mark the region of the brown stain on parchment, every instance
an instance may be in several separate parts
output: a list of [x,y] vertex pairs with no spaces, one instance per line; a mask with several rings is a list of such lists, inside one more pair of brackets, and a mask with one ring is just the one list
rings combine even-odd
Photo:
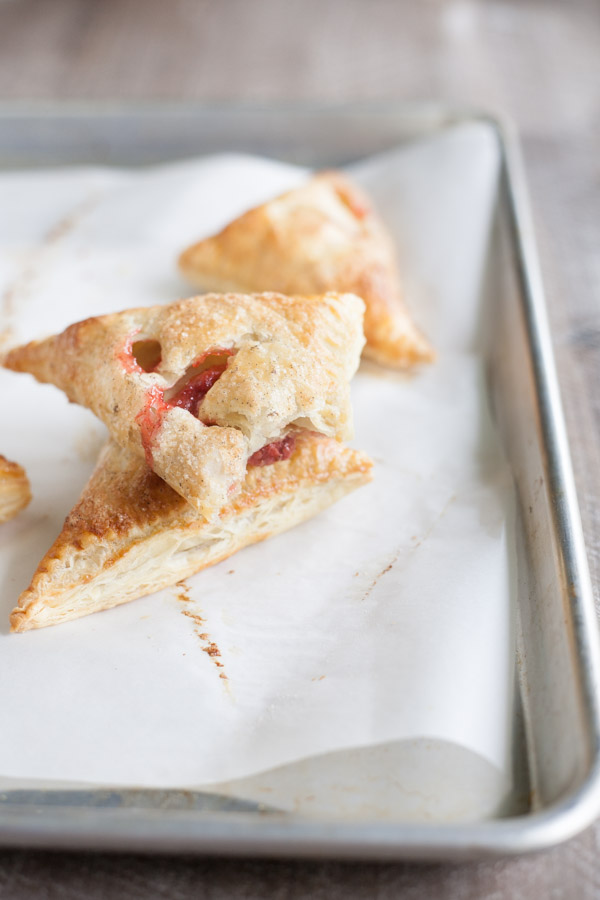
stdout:
[[175,585],[176,593],[176,598],[181,602],[190,602],[189,587],[185,581],[180,581]]
[[[422,545],[431,535],[434,531],[438,524],[445,515],[449,507],[457,499],[454,493],[448,500],[425,534],[421,538],[413,537],[414,542],[410,548],[410,552],[412,552]],[[389,562],[375,577],[361,598],[361,602],[367,600],[381,578],[386,574],[391,571],[400,557],[404,548],[399,548]]]
[[[221,659],[221,652],[216,642],[212,641],[208,632],[204,631],[205,625],[205,621],[202,615],[196,610],[188,608],[183,608],[180,612],[194,623],[194,631],[201,643],[201,648],[212,660],[216,668],[220,669],[224,669],[224,664]],[[189,587],[184,580],[175,584],[176,598],[181,604],[189,604],[191,600],[189,593]],[[219,676],[224,682],[230,681],[224,671],[220,671]]]
[[400,555],[401,550],[398,550],[390,562],[375,577],[366,591],[361,598],[361,602],[366,601],[382,577],[391,570],[397,561]]

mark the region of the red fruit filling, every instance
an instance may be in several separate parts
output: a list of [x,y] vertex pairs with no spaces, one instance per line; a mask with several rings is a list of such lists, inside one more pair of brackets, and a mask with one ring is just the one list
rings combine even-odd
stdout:
[[294,451],[295,441],[295,437],[292,433],[280,440],[270,443],[259,449],[248,459],[248,466],[263,466],[272,464],[278,461],[289,459]]
[[[201,402],[220,377],[227,367],[227,358],[235,351],[216,349],[205,353],[192,364],[193,369],[213,357],[224,357],[224,361],[213,363],[187,380],[177,393],[165,400],[165,389],[155,386],[148,390],[144,407],[136,417],[136,422],[140,428],[142,444],[145,452],[147,464],[153,467],[152,447],[167,409],[176,407],[184,409],[197,417]],[[137,331],[129,335],[118,357],[128,372],[151,372],[157,368],[161,360],[161,345],[155,340],[133,341]],[[295,446],[295,436],[290,434],[282,439],[268,444],[256,451],[248,460],[248,466],[265,466],[291,457]]]
[[[152,445],[162,424],[163,416],[169,408],[177,407],[185,409],[197,417],[199,405],[207,393],[220,377],[227,365],[227,358],[234,352],[229,350],[210,349],[192,364],[192,369],[201,366],[205,361],[211,362],[210,357],[224,357],[224,361],[211,364],[187,380],[178,391],[167,399],[163,388],[154,386],[148,390],[144,407],[136,417],[136,421],[140,428],[142,443],[148,465],[153,466]],[[134,342],[135,331],[127,339],[119,358],[128,372],[152,371],[160,362],[160,344],[155,341],[142,341]],[[144,364],[152,365],[152,369],[145,369]],[[141,355],[136,356],[136,349],[141,350]],[[139,346],[148,344],[152,346]]]
[[160,388],[154,385],[147,393],[147,399],[144,407],[136,417],[136,421],[140,428],[142,446],[144,448],[147,464],[153,468],[153,460],[151,448],[155,438],[162,424],[163,417],[169,406],[164,400],[164,391]]
[[214,365],[206,369],[195,376],[174,396],[168,401],[169,405],[185,409],[195,415],[198,413],[198,406],[210,389],[216,382],[226,368],[226,363]]

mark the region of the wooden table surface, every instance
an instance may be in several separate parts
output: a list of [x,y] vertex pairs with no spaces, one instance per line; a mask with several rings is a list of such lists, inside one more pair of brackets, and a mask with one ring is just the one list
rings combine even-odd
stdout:
[[[402,3],[391,0],[254,0],[97,0],[0,0],[0,99],[123,99],[273,100],[440,99],[473,104],[514,117],[523,139],[560,377],[592,575],[596,590],[600,584],[600,5],[599,0],[543,1],[530,0],[432,0]],[[431,866],[239,861],[0,851],[0,898],[196,897],[233,898],[469,898],[600,897],[600,823],[566,846],[536,857],[464,866]]]

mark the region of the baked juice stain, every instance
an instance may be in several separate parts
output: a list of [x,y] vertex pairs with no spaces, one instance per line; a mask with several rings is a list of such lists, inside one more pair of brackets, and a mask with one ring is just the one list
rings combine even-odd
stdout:
[[[217,669],[224,669],[224,664],[221,659],[221,652],[216,642],[212,641],[208,632],[205,631],[205,621],[201,614],[188,608],[183,608],[181,611],[183,615],[192,620],[194,624],[194,631],[201,643],[201,648],[211,659]],[[175,585],[176,595],[176,599],[183,604],[190,603],[189,587],[185,581],[181,581]],[[228,682],[228,677],[224,671],[220,671],[219,676],[222,680]]]
[[379,572],[361,598],[361,603],[368,599],[374,589],[377,585],[380,579],[391,570],[398,560],[401,551],[398,550],[388,565]]
[[189,593],[189,587],[185,581],[181,581],[176,584],[175,588],[177,591],[176,597],[179,601],[184,602],[189,602],[190,598]]
[[199,615],[192,612],[186,609],[187,610],[182,610],[182,613],[193,621],[197,627],[201,627],[204,622],[203,618]]
[[[422,545],[432,534],[440,521],[445,515],[449,507],[457,499],[454,493],[448,500],[425,534],[419,539],[415,534],[411,538],[413,544],[410,550],[413,551]],[[391,571],[398,561],[403,550],[401,547],[394,555],[386,566],[378,573],[361,598],[361,603],[368,599],[382,577]]]

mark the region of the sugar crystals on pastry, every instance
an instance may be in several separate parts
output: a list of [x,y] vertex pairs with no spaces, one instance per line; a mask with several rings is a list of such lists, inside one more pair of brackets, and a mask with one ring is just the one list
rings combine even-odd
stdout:
[[364,302],[354,295],[294,296],[267,293],[254,295],[212,294],[186,299],[167,306],[143,308],[92,318],[74,324],[59,335],[10,350],[1,361],[8,369],[32,373],[39,381],[52,383],[65,391],[69,399],[91,409],[107,426],[115,441],[147,464],[204,516],[214,515],[242,486],[248,461],[257,454],[270,459],[286,458],[290,435],[307,428],[342,441],[353,436],[349,382],[357,367],[364,340],[362,329]]
[[370,479],[371,461],[363,454],[329,438],[303,430],[292,439],[289,457],[271,463],[264,459],[248,467],[242,491],[224,507],[212,523],[202,517],[147,466],[143,459],[110,442],[104,449],[93,474],[80,499],[67,518],[61,534],[41,562],[28,589],[24,591],[11,617],[12,631],[23,631],[61,622],[112,607],[171,585],[225,558],[248,545],[280,533],[307,519]]
[[196,243],[181,254],[179,264],[184,275],[195,285],[207,290],[274,290],[286,293],[319,293],[332,290],[359,294],[366,303],[364,327],[366,338],[365,354],[385,365],[401,368],[433,359],[431,346],[415,325],[404,303],[391,236],[365,196],[348,178],[337,172],[322,172],[301,186],[241,215],[218,234]]
[[23,467],[14,462],[8,460],[0,454],[0,523],[6,522],[15,516],[28,505],[31,499],[31,493],[29,481]]

